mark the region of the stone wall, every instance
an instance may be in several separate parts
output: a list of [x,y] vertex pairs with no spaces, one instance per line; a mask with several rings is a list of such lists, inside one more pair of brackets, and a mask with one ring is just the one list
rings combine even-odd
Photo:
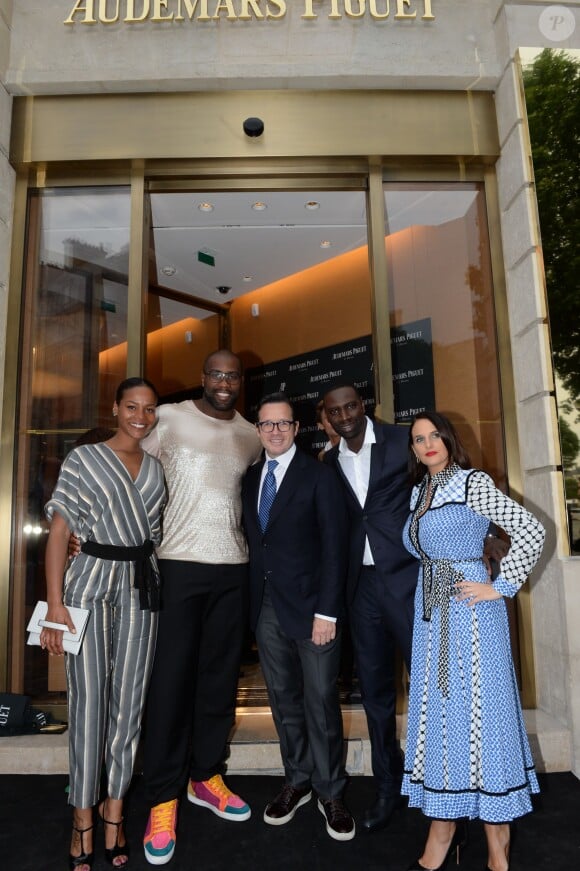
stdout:
[[[226,5],[215,0],[168,0],[126,0],[108,0],[104,7],[113,23],[105,24],[99,19],[100,2],[65,0],[28,0],[15,3],[12,58],[8,77],[12,94],[77,93],[108,91],[145,91],[307,88],[491,88],[499,76],[488,0],[389,0],[285,0],[285,16],[229,20]],[[84,24],[85,13],[73,15],[73,24],[64,24],[76,7],[93,9],[96,23]],[[128,7],[137,13],[148,8],[150,14],[141,22],[126,23]],[[275,12],[273,0],[254,0],[253,8]],[[231,0],[231,7],[238,15],[243,6],[241,0]],[[153,21],[151,15],[156,7],[164,21]],[[222,10],[217,21],[210,15],[220,5]],[[309,5],[317,18],[303,17]],[[334,3],[341,17],[330,18]],[[186,7],[196,10],[191,21]]]
[[[496,91],[496,102],[501,154],[497,168],[511,341],[525,504],[543,521],[547,531],[545,551],[531,581],[534,658],[538,707],[570,730],[572,749],[571,767],[576,773],[580,771],[580,655],[576,639],[580,613],[580,597],[578,583],[580,559],[562,557],[567,551],[565,518],[563,514],[563,480],[557,467],[561,463],[547,315],[547,307],[534,181],[523,90],[515,56],[518,48],[528,45],[551,45],[540,33],[538,21],[542,10],[530,8],[530,4],[505,4],[500,4],[496,20],[497,44],[505,48],[505,63]],[[518,15],[527,24],[521,31],[513,25]]]

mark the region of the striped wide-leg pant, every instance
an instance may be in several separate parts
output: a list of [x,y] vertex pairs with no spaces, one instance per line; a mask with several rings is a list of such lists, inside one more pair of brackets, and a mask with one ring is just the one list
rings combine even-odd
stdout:
[[131,584],[132,568],[131,564],[106,561],[107,573],[92,572],[92,583],[81,592],[75,583],[65,588],[65,603],[90,608],[91,614],[79,655],[67,655],[69,730],[70,805],[82,808],[92,807],[98,801],[103,760],[107,778],[107,796],[122,800],[130,784],[140,735],[141,722],[154,655],[158,615],[139,608],[139,594]]

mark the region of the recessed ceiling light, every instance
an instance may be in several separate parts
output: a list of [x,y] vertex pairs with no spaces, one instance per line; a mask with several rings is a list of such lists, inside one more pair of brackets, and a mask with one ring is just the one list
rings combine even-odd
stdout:
[[198,205],[198,209],[203,212],[210,212],[214,210],[214,205],[209,202],[203,202]]
[[253,277],[248,275],[245,276],[244,275],[242,280],[245,282],[251,282],[253,279]]
[[308,210],[316,210],[320,208],[320,203],[315,201],[309,201],[305,204],[305,208]]
[[322,240],[320,243],[320,247],[324,249],[326,248],[330,248],[332,243],[328,240]]
[[167,276],[172,276],[177,272],[176,267],[169,265],[170,266],[166,266],[162,267],[162,273]]
[[266,203],[259,201],[252,203],[252,209],[256,211],[264,211],[267,207]]

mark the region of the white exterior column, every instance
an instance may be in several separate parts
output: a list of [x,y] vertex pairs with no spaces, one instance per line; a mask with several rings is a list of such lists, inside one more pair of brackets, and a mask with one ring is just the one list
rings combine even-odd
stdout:
[[496,90],[497,114],[501,153],[497,168],[513,366],[517,407],[520,455],[522,463],[524,504],[546,525],[547,537],[544,553],[531,582],[533,640],[538,714],[545,712],[570,731],[571,748],[562,747],[562,753],[570,752],[572,771],[580,773],[580,645],[577,628],[580,622],[580,559],[565,556],[568,551],[562,475],[557,468],[561,463],[547,312],[546,291],[525,102],[515,54],[519,46],[550,44],[538,32],[538,19],[541,9],[520,8],[516,11],[533,19],[536,35],[531,43],[530,23],[524,35],[514,24],[514,4],[501,3],[496,20],[498,55],[505,50],[505,65]]

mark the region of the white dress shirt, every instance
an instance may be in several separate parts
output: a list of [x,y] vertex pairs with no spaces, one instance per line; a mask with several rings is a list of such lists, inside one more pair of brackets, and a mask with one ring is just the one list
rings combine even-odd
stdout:
[[[366,425],[363,444],[358,452],[351,451],[345,439],[341,438],[339,445],[339,460],[341,468],[360,503],[363,508],[366,501],[370,478],[371,446],[377,442],[371,420],[365,416]],[[363,560],[363,565],[375,565],[368,537],[366,536]]]

